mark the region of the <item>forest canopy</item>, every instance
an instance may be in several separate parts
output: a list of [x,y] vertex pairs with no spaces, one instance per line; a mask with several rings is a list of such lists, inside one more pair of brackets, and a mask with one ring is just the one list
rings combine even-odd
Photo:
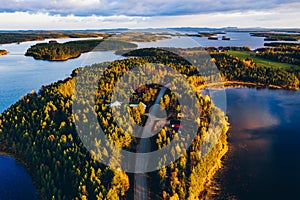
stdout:
[[[74,124],[75,120],[79,120],[87,127],[95,125],[90,123],[88,115],[92,110],[88,109],[83,109],[76,114],[72,113],[74,82],[80,69],[75,69],[71,77],[48,86],[43,86],[38,93],[33,92],[25,96],[0,115],[0,134],[1,150],[9,152],[26,161],[37,185],[41,199],[67,199],[133,199],[133,191],[134,175],[110,168],[98,162],[97,157],[109,157],[104,141],[95,139],[91,140],[96,148],[92,151],[87,151],[80,138]],[[195,90],[201,112],[201,116],[194,120],[198,128],[195,138],[186,152],[178,152],[178,148],[174,148],[170,152],[172,156],[180,154],[180,158],[170,165],[153,172],[147,174],[150,178],[149,186],[151,193],[151,198],[172,199],[194,199],[202,195],[208,180],[221,165],[221,159],[227,151],[226,133],[228,128],[227,122],[223,112],[215,106],[209,96],[204,96]],[[103,73],[104,76],[98,77],[98,72],[107,64],[96,64],[88,68],[89,72],[81,83],[83,87],[92,81],[99,86],[96,91],[87,91],[83,96],[88,98],[79,100],[84,106],[88,99],[95,101],[93,109],[97,114],[99,123],[104,130],[105,135],[118,146],[134,152],[138,140],[128,134],[128,130],[121,129],[114,121],[114,117],[110,108],[110,98],[115,84],[121,76],[137,66],[142,66],[150,62],[150,57],[132,58],[111,62]],[[192,85],[201,84],[202,79],[195,74],[195,68],[186,62],[165,53],[160,55],[156,61],[162,60],[165,65],[178,71],[190,81]],[[131,99],[132,103],[144,102],[149,108],[160,91],[160,85],[144,85],[137,88]],[[170,126],[164,126],[159,133],[151,138],[151,149],[160,149],[167,145],[175,138],[179,137],[180,132]],[[160,105],[166,109],[173,117],[178,118],[181,109],[176,96],[169,90],[160,101]],[[144,113],[149,111],[139,104],[138,108],[131,111],[132,120],[142,125],[145,119]],[[98,133],[90,132],[85,132],[83,137],[91,137]],[[190,95],[188,91],[184,91],[181,96]],[[161,157],[160,164],[165,163],[165,158]],[[211,140],[215,141],[204,146],[203,144]],[[180,146],[185,145],[185,141],[181,140]],[[166,72],[162,67],[161,76]],[[129,86],[135,82],[128,82]],[[111,162],[115,162],[112,158]]]

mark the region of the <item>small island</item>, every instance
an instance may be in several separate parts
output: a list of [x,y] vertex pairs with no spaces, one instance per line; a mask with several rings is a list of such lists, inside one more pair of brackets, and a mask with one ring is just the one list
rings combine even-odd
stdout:
[[48,43],[41,43],[34,45],[29,48],[25,54],[25,56],[31,56],[35,58],[35,59],[53,61],[64,61],[70,59],[79,57],[83,53],[89,52],[94,50],[95,51],[121,50],[135,48],[138,46],[132,43],[122,41],[114,40],[97,40],[88,40],[72,41],[64,43],[59,43],[53,40]]
[[210,40],[217,40],[219,39],[215,36],[211,36],[207,38]]
[[226,36],[222,36],[222,40],[230,40],[230,38]]
[[211,37],[217,36],[217,33],[207,32],[200,32],[196,34],[183,34],[183,36],[196,37],[208,37],[206,38]]
[[8,51],[4,50],[0,50],[0,56],[8,54]]

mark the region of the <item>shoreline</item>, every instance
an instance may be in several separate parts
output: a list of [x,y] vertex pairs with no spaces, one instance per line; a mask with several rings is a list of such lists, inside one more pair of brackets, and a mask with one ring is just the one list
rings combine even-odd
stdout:
[[215,89],[232,88],[251,87],[253,88],[260,89],[264,88],[269,89],[279,89],[295,91],[299,90],[299,88],[285,87],[274,85],[265,85],[260,83],[256,83],[239,81],[224,81],[222,82],[210,83],[196,87],[198,91],[199,90],[210,89]]
[[226,135],[226,143],[221,143],[225,146],[224,147],[219,153],[214,166],[209,170],[207,177],[206,177],[203,185],[201,186],[204,188],[202,192],[200,193],[199,198],[202,199],[210,199],[210,198],[213,194],[213,190],[211,189],[213,186],[213,184],[215,181],[217,173],[223,168],[223,160],[224,156],[228,153],[229,149],[228,140],[227,142],[228,136],[228,132],[230,128],[230,126],[229,122],[227,122],[226,129],[224,133],[222,134]]
[[[210,169],[206,178],[202,186],[204,189],[200,194],[200,198],[206,199],[215,194],[213,190],[212,191],[213,184],[216,178],[216,176],[224,166],[223,165],[223,160],[224,156],[228,153],[229,149],[230,148],[226,137],[226,143],[222,143],[225,145],[223,149],[219,153],[214,166]],[[26,170],[29,174],[35,187],[36,191],[37,197],[41,200],[43,199],[40,192],[41,191],[41,187],[37,180],[34,170],[26,160],[18,155],[18,154],[14,152],[6,145],[0,140],[0,155],[9,156],[13,158],[24,166]],[[224,87],[228,88],[232,86],[233,88],[248,87],[248,86],[258,88],[257,86],[263,86],[262,84],[258,84],[249,82],[229,81],[224,81],[226,82],[221,82],[203,85],[196,89],[206,89],[211,87],[220,88]],[[263,88],[273,89],[277,89],[292,90],[286,88],[270,85],[272,86],[264,87]],[[226,130],[224,134],[227,136],[230,129],[230,125],[228,122],[227,125]]]
[[[230,127],[230,123],[228,122],[226,131],[225,133],[227,137],[226,140],[225,148],[219,153],[217,161],[215,165],[211,168],[205,181],[203,186],[204,190],[200,193],[200,198],[205,200],[214,199],[214,195],[218,195],[221,189],[219,185],[218,184],[218,179],[222,172],[226,166],[223,165],[224,160],[229,158],[228,157],[228,153],[232,153],[234,147],[233,146],[229,146],[228,139]],[[263,84],[259,84],[255,83],[238,81],[223,81],[225,82],[220,82],[212,83],[204,85],[197,87],[197,90],[212,89],[221,89],[219,90],[231,88],[235,89],[242,88],[249,88],[262,89],[264,88],[272,90],[273,89],[279,89],[293,91],[298,91],[298,88],[290,88],[282,87],[274,85],[269,85],[267,86]]]
[[55,59],[47,59],[39,58],[35,56],[31,55],[25,55],[27,54],[23,55],[26,56],[34,58],[36,60],[48,61],[53,62],[62,62],[73,59],[78,58],[84,53],[88,53],[89,51],[87,52],[83,52],[78,55],[74,56],[66,57],[67,58]]
[[[209,170],[208,174],[203,183],[204,184],[200,186],[198,186],[203,188],[203,189],[198,196],[202,199],[206,199],[211,195],[210,190],[218,172],[223,167],[222,160],[227,153],[229,148],[227,138],[228,140],[228,132],[230,128],[230,125],[228,121],[226,125],[226,130],[222,134],[226,135],[226,143],[222,143],[223,146],[224,144],[224,148],[218,153],[218,157],[216,158],[214,166]],[[25,159],[21,157],[16,153],[14,152],[1,141],[0,142],[0,155],[6,156],[10,156],[23,166],[24,166],[27,172],[30,175],[31,179],[36,191],[35,191],[37,196],[39,200],[43,200],[42,196],[41,195],[41,189],[40,185],[37,180],[35,173],[34,175],[34,170]]]

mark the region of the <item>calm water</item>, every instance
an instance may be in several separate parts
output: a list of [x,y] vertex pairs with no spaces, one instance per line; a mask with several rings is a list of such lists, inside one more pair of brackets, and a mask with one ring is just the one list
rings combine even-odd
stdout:
[[[298,134],[300,128],[297,122],[299,110],[300,93],[283,91],[244,89],[227,90],[228,112],[232,126],[230,138],[230,144],[234,147],[232,152],[226,161],[227,170],[223,173],[221,184],[224,189],[223,196],[236,196],[241,199],[278,196],[273,194],[295,194],[299,175],[299,159],[297,155],[299,138]],[[20,97],[33,90],[37,91],[40,87],[65,78],[77,67],[105,61],[110,61],[123,58],[111,51],[86,53],[78,58],[60,62],[54,62],[35,60],[31,57],[25,57],[24,54],[28,47],[42,41],[34,41],[17,44],[0,45],[0,49],[7,49],[10,54],[0,57],[0,113],[21,98]],[[36,199],[35,190],[30,177],[24,168],[12,158],[7,156],[0,156],[0,200],[19,199]],[[138,43],[140,47],[175,47],[216,46],[249,46],[253,49],[264,46],[263,38],[250,37],[249,33],[226,33],[232,40],[226,41],[220,40],[216,41],[195,37],[191,38],[181,37],[157,42],[145,43]],[[59,43],[76,39],[58,39]],[[264,193],[258,192],[263,189]]]
[[[248,46],[252,49],[255,49],[260,48],[264,46],[264,38],[262,37],[252,37],[249,33],[239,32],[229,32],[225,34],[220,34],[217,36],[219,40],[209,40],[208,38],[200,37],[177,37],[170,40],[166,40],[150,43],[148,43],[140,44],[139,47],[150,47],[154,46],[163,47],[180,47],[185,48],[201,46],[204,47],[209,46],[213,46],[217,47],[222,46],[237,46],[239,47]],[[222,40],[222,36],[226,36],[230,38],[232,40]]]
[[24,167],[24,166],[15,161],[12,157],[0,155],[0,200],[38,200],[37,196],[35,192],[36,190],[32,183],[32,179],[31,178]]
[[300,158],[299,154],[300,150],[300,92],[286,91],[282,90],[254,89],[244,88],[242,89],[227,89],[227,110],[231,124],[231,128],[229,132],[229,140],[230,150],[224,162],[224,170],[218,175],[218,179],[221,189],[220,199],[231,197],[238,199],[299,199],[300,191]]
[[[253,50],[264,46],[264,38],[262,37],[251,37],[249,33],[237,32],[229,32],[227,33],[218,35],[219,40],[209,40],[206,38],[195,38],[196,40],[204,46],[213,46],[217,47],[222,46],[237,46],[239,47],[248,46]],[[226,36],[231,39],[229,41],[225,40],[222,40],[223,35],[224,36]]]

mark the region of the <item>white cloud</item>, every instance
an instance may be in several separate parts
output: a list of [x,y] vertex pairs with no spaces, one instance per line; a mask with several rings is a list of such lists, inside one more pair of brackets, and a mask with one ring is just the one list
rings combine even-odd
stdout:
[[71,14],[83,16],[95,15],[102,16],[120,15],[135,16],[166,16],[200,14],[231,11],[232,12],[240,12],[252,10],[257,10],[270,9],[279,6],[299,1],[297,0],[266,0],[262,1],[244,0],[213,0],[215,1],[207,0],[170,0],[166,1],[156,0],[49,0],[45,1],[35,0],[1,0],[0,11],[5,12],[24,12],[28,11],[33,13],[38,12],[46,12],[53,14],[69,15]]

